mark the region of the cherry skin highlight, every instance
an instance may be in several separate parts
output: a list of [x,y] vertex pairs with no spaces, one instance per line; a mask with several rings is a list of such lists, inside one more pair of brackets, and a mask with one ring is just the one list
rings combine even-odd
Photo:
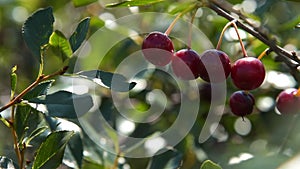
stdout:
[[257,88],[263,83],[265,76],[265,69],[263,64],[259,59],[252,57],[245,57],[236,61],[232,67],[231,72],[231,77],[236,87],[243,90],[252,90]]
[[300,97],[297,97],[295,94],[297,93],[297,89],[293,88],[288,88],[290,89],[286,89],[280,93],[279,94],[277,97],[276,102],[276,107],[278,111],[282,114],[295,114],[300,112]]
[[227,54],[219,50],[213,49],[209,50],[207,50],[201,55],[200,60],[201,58],[200,71],[200,76],[204,81],[209,82],[221,82],[227,79],[231,71],[231,67],[230,60]]
[[200,59],[200,57],[197,52],[191,49],[183,49],[181,50],[176,52],[173,57],[171,66],[174,73],[178,78],[185,80],[192,80],[198,78],[200,73],[200,66],[199,66],[201,62]]
[[148,34],[146,38],[144,40],[142,44],[142,51],[144,56],[148,61],[157,66],[164,66],[171,62],[172,56],[173,56],[174,48],[173,44],[171,40],[166,34],[159,32],[153,32],[149,34]]
[[240,116],[243,117],[247,115],[252,113],[255,102],[255,100],[252,94],[244,91],[237,91],[233,93],[230,98],[229,103],[232,113],[236,115],[236,116]]

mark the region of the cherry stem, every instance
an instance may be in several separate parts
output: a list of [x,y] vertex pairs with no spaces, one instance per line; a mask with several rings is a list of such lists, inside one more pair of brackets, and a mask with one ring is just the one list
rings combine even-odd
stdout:
[[188,49],[191,49],[192,37],[192,29],[194,20],[197,10],[195,10],[195,11],[192,15],[191,22],[190,20],[189,30],[188,43],[187,46],[188,44]]
[[165,32],[166,36],[167,34],[168,36],[174,27],[179,18],[184,14],[182,13],[181,13],[176,16],[176,17],[172,22]]
[[296,97],[300,97],[300,86],[295,94]]
[[229,22],[224,26],[218,41],[216,48],[218,50],[220,50],[221,45],[224,34],[228,27],[231,26],[232,22],[235,22],[237,20],[233,20]]
[[245,49],[244,45],[238,31],[238,28],[235,22],[237,22],[237,19],[235,19],[231,21],[226,24],[223,29],[220,36],[216,49],[219,50],[221,45],[224,34],[226,30],[226,28],[227,30],[229,26],[233,25],[234,28],[237,34],[237,36],[239,40],[240,44],[244,57],[247,57],[247,53]]
[[174,27],[177,21],[178,21],[181,16],[190,11],[194,9],[195,8],[197,8],[197,4],[194,5],[186,9],[177,15],[176,17],[172,22],[165,32],[166,35],[169,35]]
[[267,55],[267,53],[269,50],[269,48],[265,49],[258,57],[259,61],[260,60],[266,55]]

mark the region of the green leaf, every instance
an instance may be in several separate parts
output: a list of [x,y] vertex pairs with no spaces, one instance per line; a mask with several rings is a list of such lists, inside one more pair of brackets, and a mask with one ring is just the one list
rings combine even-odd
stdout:
[[75,31],[71,36],[69,40],[71,47],[72,51],[75,52],[80,46],[85,39],[88,31],[90,20],[90,18],[86,18],[82,20],[77,27]]
[[187,9],[191,9],[192,10],[196,5],[197,4],[194,1],[190,2],[181,2],[171,4],[174,5],[174,9],[173,7],[169,13],[172,15],[174,15],[184,11],[185,12],[187,12]]
[[83,145],[82,140],[80,136],[80,133],[78,132],[76,132],[73,136],[68,143],[68,146],[71,152],[71,153],[75,160],[79,168],[81,168],[82,164],[83,156]]
[[32,103],[45,104],[47,108],[49,116],[55,117],[68,118],[77,118],[77,114],[79,116],[87,112],[93,105],[93,101],[90,95],[87,94],[79,95],[66,91],[60,91],[44,96],[42,96],[28,100]]
[[41,62],[41,50],[44,46],[44,45],[48,44],[49,38],[51,35],[53,31],[53,25],[54,21],[53,12],[51,7],[46,8],[38,10],[26,20],[22,28],[22,33],[25,41],[27,45],[32,52],[35,57]]
[[180,153],[176,150],[172,148],[163,148],[156,153],[159,155],[154,156],[150,161],[148,166],[147,169],[176,169],[181,167],[182,161],[182,154]]
[[23,139],[25,139],[30,140],[26,142],[29,144],[29,142],[33,139],[38,136],[37,133],[39,131],[36,131],[40,128],[42,129],[47,127],[46,123],[42,123],[45,122],[43,118],[43,114],[35,109],[28,105],[18,105],[16,111],[14,125],[16,133],[18,137],[18,142],[22,144],[23,143]]
[[51,86],[54,81],[55,80],[47,80],[49,81],[45,81],[40,83],[23,96],[23,99],[27,100],[35,98],[42,95],[46,95],[48,90]]
[[107,4],[106,7],[125,7],[140,6],[149,5],[160,2],[161,2],[165,0],[127,0],[125,1],[124,1],[116,3]]
[[14,96],[17,84],[17,74],[15,73],[17,69],[17,68],[16,64],[11,70],[11,100]]
[[[123,75],[117,74],[112,73],[99,70],[92,70],[90,71],[83,71],[78,73],[81,77],[89,79],[104,87],[110,88],[110,89],[121,92],[125,92],[130,90],[137,84],[134,82],[128,83],[126,78]],[[102,81],[100,82],[99,83],[99,78]],[[113,81],[114,83],[111,82]]]
[[204,161],[200,168],[201,169],[222,169],[219,165],[215,163],[210,160],[205,160],[207,161]]
[[43,127],[39,127],[34,130],[29,136],[30,137],[25,138],[25,139],[24,141],[26,145],[29,145],[32,140],[40,135],[45,132],[48,128],[47,126],[41,126]]
[[50,37],[49,44],[50,44],[55,55],[56,55],[62,59],[64,61],[69,58],[70,58],[72,54],[72,50],[69,42],[62,32],[61,32],[57,30],[55,31],[54,31]]
[[33,169],[42,169],[57,168],[62,162],[63,157],[65,148],[69,140],[70,140],[74,133],[70,131],[58,131],[50,134],[46,139],[41,145],[37,151],[34,162],[32,168]]
[[76,7],[84,6],[95,2],[98,0],[72,0],[75,7]]
[[13,160],[10,159],[6,157],[2,156],[0,156],[0,168],[3,169],[17,169],[18,167],[14,164]]

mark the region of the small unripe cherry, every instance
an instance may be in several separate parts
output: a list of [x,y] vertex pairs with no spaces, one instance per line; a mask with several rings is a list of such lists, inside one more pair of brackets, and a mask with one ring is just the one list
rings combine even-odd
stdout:
[[231,71],[231,67],[229,58],[227,54],[219,50],[213,49],[209,50],[207,50],[201,55],[200,60],[201,58],[200,71],[200,76],[204,81],[209,82],[221,82],[225,80],[229,75]]
[[240,116],[243,117],[247,115],[252,113],[254,105],[255,105],[255,100],[252,94],[248,92],[242,91],[235,91],[230,97],[229,103],[232,113],[236,115],[236,116]]
[[298,96],[296,96],[297,90],[298,89],[292,88],[288,88],[290,89],[286,89],[280,93],[279,94],[276,99],[276,107],[278,111],[282,114],[293,114],[300,113],[300,97]]
[[142,51],[144,56],[148,61],[157,66],[164,66],[171,62],[172,56],[173,56],[174,48],[173,44],[171,40],[166,34],[160,32],[154,31],[156,32],[152,32],[149,34],[147,36],[144,40],[142,44]]
[[236,61],[232,67],[231,72],[231,77],[235,86],[242,90],[252,90],[258,88],[263,82],[265,78],[265,69],[263,64],[259,59],[252,57],[245,57]]
[[175,75],[179,78],[185,80],[192,80],[198,78],[200,73],[200,57],[197,52],[191,49],[184,49],[180,50],[175,53],[171,63],[172,69]]

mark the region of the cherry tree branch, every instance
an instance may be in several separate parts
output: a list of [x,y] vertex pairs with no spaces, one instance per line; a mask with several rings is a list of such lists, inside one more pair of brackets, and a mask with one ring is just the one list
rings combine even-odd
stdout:
[[32,89],[38,85],[39,83],[52,78],[58,75],[62,75],[63,74],[67,71],[68,67],[69,66],[66,66],[64,67],[60,70],[49,75],[41,75],[29,86],[25,89],[17,96],[8,103],[2,107],[0,109],[0,113],[13,105],[18,103],[21,102],[22,97]]
[[[256,27],[248,21],[246,17],[240,12],[236,10],[232,9],[232,5],[226,1],[210,0],[208,7],[213,10],[219,15],[225,18],[230,21],[237,19],[231,13],[238,15],[240,20],[236,21],[237,26],[255,37],[268,46],[269,46],[269,50],[271,53],[271,51],[275,52],[278,56],[278,61],[282,61],[283,62],[290,68],[291,72],[291,73],[298,82],[300,82],[300,79],[299,72],[297,69],[300,65],[299,55],[298,57],[296,53],[297,52],[292,52],[288,51],[281,47],[276,44],[275,42],[276,41],[271,39],[260,30],[260,28]],[[243,22],[239,21],[242,20]]]

